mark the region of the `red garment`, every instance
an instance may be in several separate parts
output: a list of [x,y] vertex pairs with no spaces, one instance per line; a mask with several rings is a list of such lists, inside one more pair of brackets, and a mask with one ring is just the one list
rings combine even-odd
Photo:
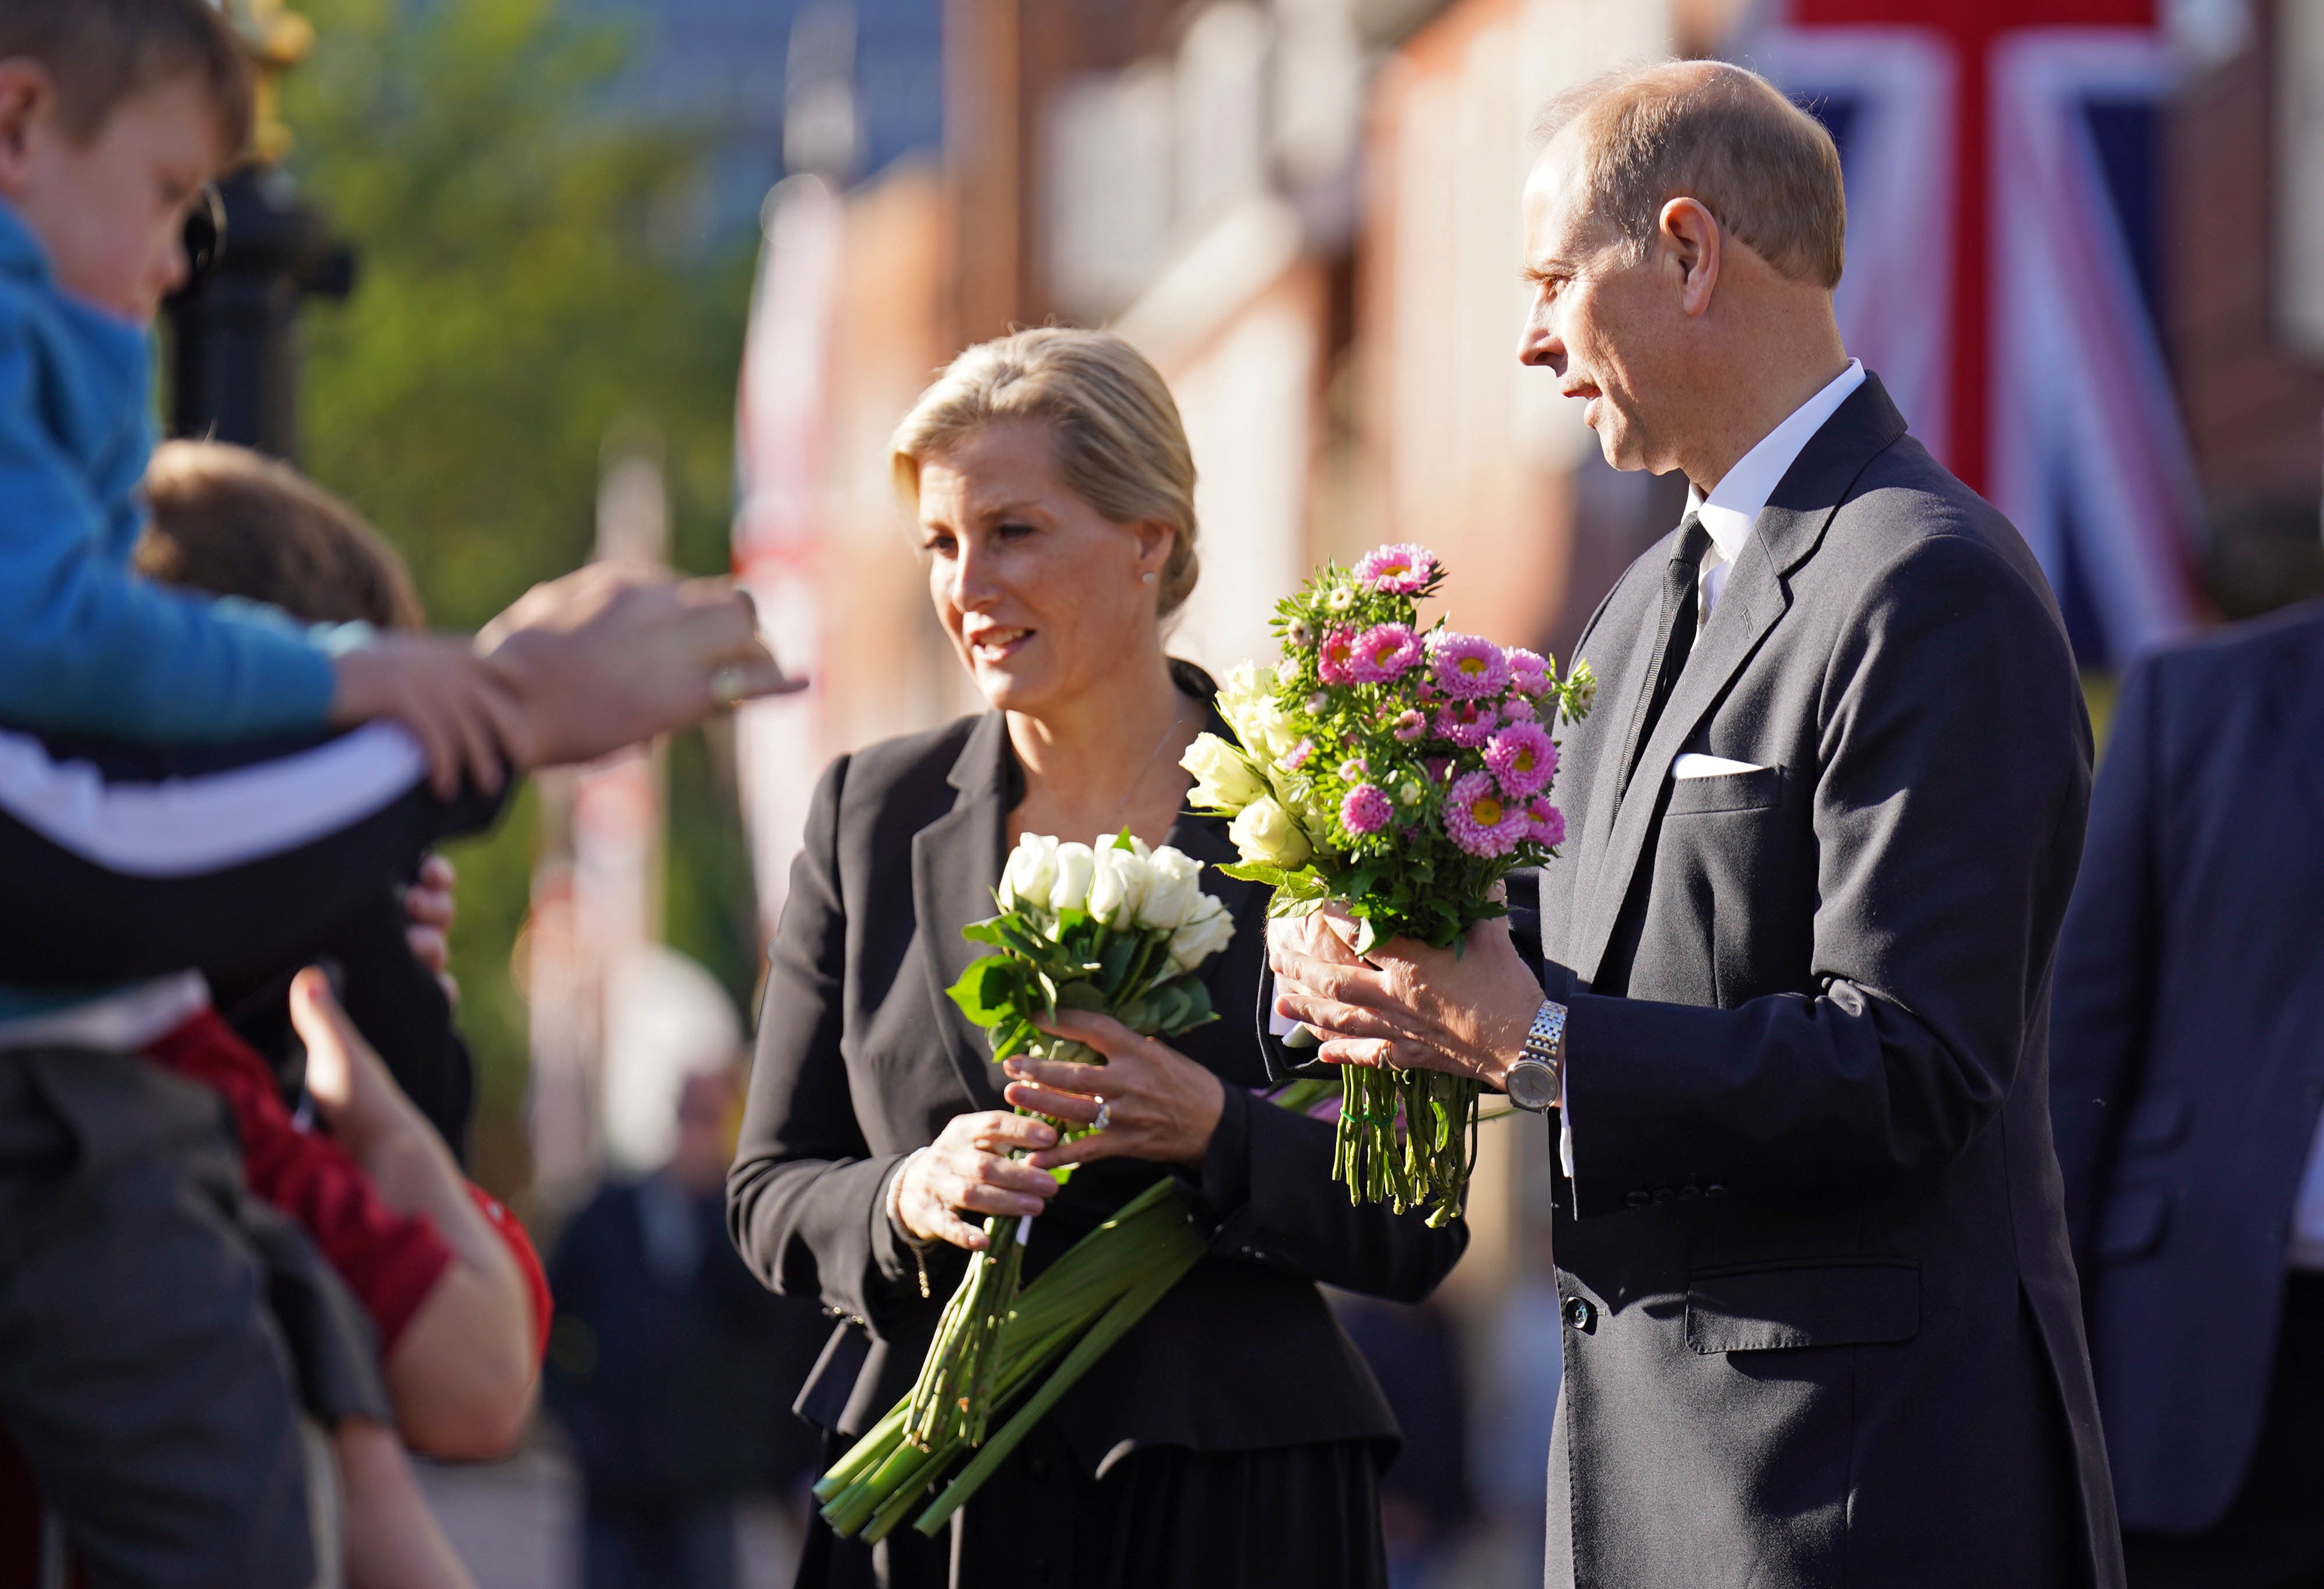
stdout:
[[[272,1069],[212,1010],[204,1010],[152,1043],[143,1052],[172,1071],[219,1092],[231,1109],[240,1136],[245,1178],[253,1192],[298,1222],[356,1297],[374,1322],[383,1359],[454,1257],[452,1251],[426,1215],[401,1213],[385,1203],[361,1166],[340,1142],[322,1132],[300,1130],[282,1101]],[[494,1227],[505,1230],[515,1222],[501,1219]]]
[[545,1357],[553,1317],[553,1299],[541,1261],[523,1226],[506,1206],[472,1182],[468,1187],[471,1196],[509,1248],[526,1287],[535,1326],[535,1366],[537,1370]]

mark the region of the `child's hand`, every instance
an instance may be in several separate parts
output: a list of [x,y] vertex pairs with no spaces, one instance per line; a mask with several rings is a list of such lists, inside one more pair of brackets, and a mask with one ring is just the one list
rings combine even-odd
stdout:
[[475,654],[466,642],[445,637],[385,633],[335,660],[337,685],[329,716],[333,725],[348,726],[383,717],[397,719],[418,739],[429,764],[431,786],[440,799],[456,795],[464,774],[486,794],[498,793],[511,764],[521,765],[517,753],[523,736],[521,707],[497,671]]

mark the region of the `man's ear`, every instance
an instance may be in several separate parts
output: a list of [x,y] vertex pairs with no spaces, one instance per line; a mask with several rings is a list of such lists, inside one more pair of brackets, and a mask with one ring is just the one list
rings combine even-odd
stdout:
[[1723,237],[1718,221],[1698,199],[1682,197],[1665,202],[1658,217],[1658,244],[1677,274],[1683,311],[1691,317],[1699,317],[1708,310],[1720,274]]
[[54,115],[56,98],[52,79],[41,63],[25,57],[0,58],[0,195],[15,197],[38,137],[47,130],[43,125]]

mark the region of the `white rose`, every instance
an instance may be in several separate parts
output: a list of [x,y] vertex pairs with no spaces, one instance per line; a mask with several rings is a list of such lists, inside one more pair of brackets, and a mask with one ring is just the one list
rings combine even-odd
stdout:
[[1174,848],[1165,847],[1156,852],[1148,864],[1150,876],[1148,892],[1139,910],[1138,925],[1149,929],[1176,930],[1194,918],[1200,910],[1199,901],[1210,898],[1200,890],[1201,864]]
[[1291,868],[1303,864],[1313,852],[1311,844],[1289,812],[1271,798],[1257,801],[1239,814],[1230,825],[1230,834],[1245,861]]
[[1120,927],[1133,923],[1148,892],[1150,863],[1133,851],[1108,845],[1095,851],[1093,876],[1088,891],[1088,910],[1107,926]]
[[1085,909],[1094,872],[1095,854],[1089,845],[1068,841],[1056,846],[1054,855],[1055,873],[1047,901],[1054,911]]
[[1215,734],[1205,733],[1198,734],[1182,759],[1181,765],[1194,775],[1196,781],[1188,797],[1190,805],[1236,812],[1268,795],[1269,790],[1240,752]]
[[1028,833],[1022,836],[1019,845],[1007,860],[998,893],[1002,910],[1012,910],[1020,903],[1045,905],[1055,877],[1057,844],[1053,837]]
[[1182,971],[1193,970],[1228,944],[1235,934],[1235,922],[1215,898],[1206,894],[1200,896],[1209,909],[1176,930],[1169,941],[1169,955],[1173,964]]

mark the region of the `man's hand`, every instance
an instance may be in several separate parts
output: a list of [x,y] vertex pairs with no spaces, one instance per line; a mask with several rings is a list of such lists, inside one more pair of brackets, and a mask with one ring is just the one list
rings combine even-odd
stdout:
[[722,579],[675,580],[649,569],[599,562],[530,590],[478,635],[475,647],[504,681],[520,706],[518,762],[524,769],[587,761],[755,697],[795,691],[806,681],[787,677],[760,638],[750,600]]
[[417,881],[403,891],[402,901],[407,921],[405,938],[416,960],[435,976],[449,1002],[456,1008],[460,989],[449,968],[448,934],[455,921],[456,873],[451,861],[432,852],[423,859]]
[[463,775],[486,794],[497,793],[507,774],[507,756],[513,753],[521,731],[520,706],[506,682],[464,643],[451,637],[383,632],[333,661],[335,686],[327,719],[333,725],[348,727],[378,718],[396,719],[417,739],[429,764],[431,788],[447,800],[457,793]]
[[1476,924],[1458,954],[1400,938],[1374,947],[1366,958],[1352,949],[1360,924],[1329,906],[1302,919],[1276,919],[1268,924],[1269,963],[1277,979],[1276,1007],[1279,1013],[1307,1023],[1324,1039],[1316,1057],[1331,1063],[1434,1069],[1499,1086],[1541,1003],[1541,987],[1515,949],[1504,918]]

